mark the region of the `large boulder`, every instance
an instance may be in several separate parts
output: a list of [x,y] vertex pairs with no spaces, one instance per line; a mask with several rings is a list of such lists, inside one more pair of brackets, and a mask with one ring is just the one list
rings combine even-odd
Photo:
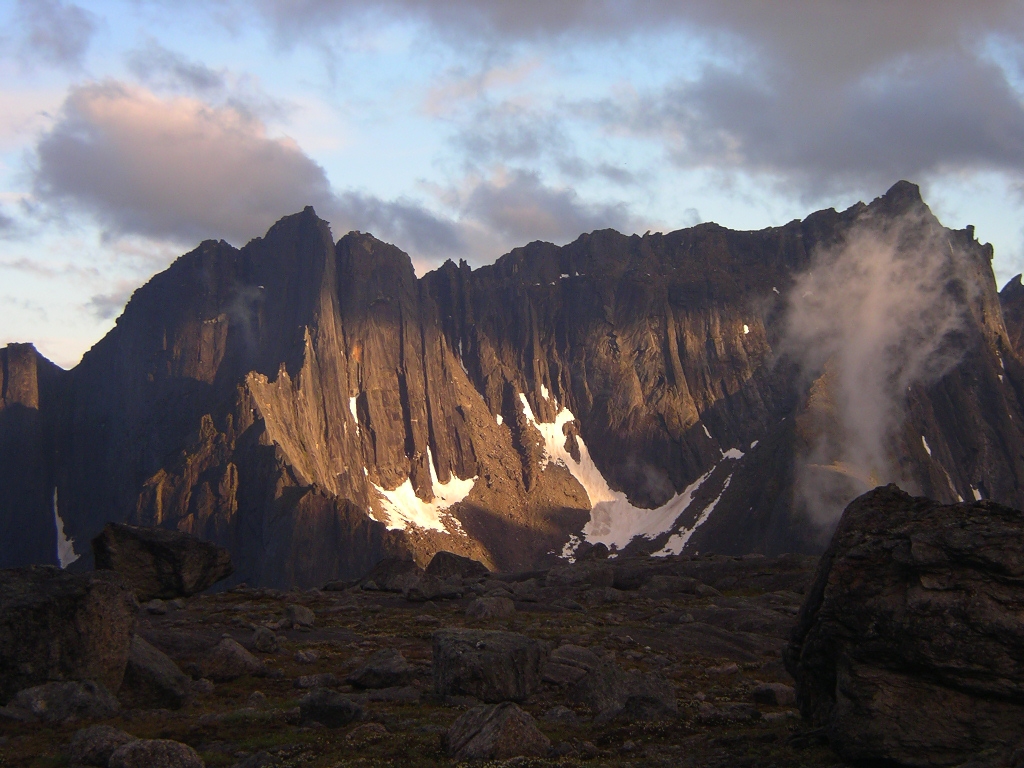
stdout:
[[141,708],[160,708],[177,709],[183,706],[189,698],[191,681],[170,658],[140,637],[135,636],[131,643],[128,662],[122,687],[119,693],[119,698],[125,705]]
[[786,665],[797,681],[797,699],[806,720],[825,728],[834,750],[849,760],[883,760],[910,766],[956,766],[985,749],[1006,749],[1020,740],[1024,711],[1024,625],[1019,618],[1024,607],[1024,512],[987,501],[949,505],[910,496],[892,484],[861,496],[847,507],[807,597],[785,655]]
[[402,592],[418,582],[421,578],[424,572],[412,559],[386,558],[377,563],[359,582],[365,587],[374,586],[379,590],[394,592]]
[[110,757],[118,748],[136,740],[134,736],[114,727],[107,725],[95,725],[76,731],[67,750],[70,766],[97,766],[104,768],[108,765]]
[[[662,675],[645,674],[635,670],[625,671],[611,663],[605,663],[589,671],[567,690],[567,699],[572,703],[588,707],[596,713],[609,717],[628,707],[640,711],[656,711],[660,713],[674,713],[677,707],[675,689],[672,683]],[[568,654],[558,656],[559,660],[566,660]],[[583,654],[573,654],[578,658]]]
[[443,695],[470,695],[489,703],[525,700],[541,682],[541,668],[545,654],[540,642],[520,634],[511,632],[456,629],[436,631],[432,637],[433,674],[436,693]]
[[459,761],[490,760],[504,760],[517,757],[545,757],[551,746],[550,741],[539,729],[534,718],[510,701],[492,706],[479,706],[471,709],[456,720],[445,735],[444,744],[449,756]]
[[246,675],[257,676],[264,676],[268,673],[265,664],[232,638],[226,635],[214,649],[200,660],[200,669],[205,677],[216,682],[231,681]]
[[116,698],[102,685],[92,681],[49,682],[18,692],[5,707],[0,708],[0,717],[25,722],[44,722],[49,723],[62,722],[71,718],[100,719],[110,717],[120,710],[120,705]]
[[138,608],[135,594],[120,576],[105,571],[74,575],[53,566],[29,566],[0,571],[0,704],[6,703],[18,691],[51,681],[68,680],[95,680],[109,690],[116,691],[122,682]]
[[178,742],[164,739],[144,740],[140,739],[128,743],[114,751],[109,760],[109,768],[204,768],[205,764],[199,755],[188,745]]
[[379,689],[405,685],[411,680],[416,668],[409,664],[401,652],[392,648],[385,648],[377,651],[347,677],[347,682],[359,688]]
[[114,571],[124,576],[135,590],[139,600],[146,601],[156,598],[166,599],[189,596],[201,592],[233,573],[229,550],[188,534],[173,530],[111,523],[92,542],[96,569]]
[[425,570],[426,574],[437,578],[443,581],[453,576],[463,579],[477,579],[488,575],[490,571],[483,563],[448,551],[439,551],[432,558]]

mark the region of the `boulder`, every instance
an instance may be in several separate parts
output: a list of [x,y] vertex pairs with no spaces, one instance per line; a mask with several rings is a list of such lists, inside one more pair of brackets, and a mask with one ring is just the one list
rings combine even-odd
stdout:
[[654,706],[661,711],[676,712],[675,688],[666,678],[652,674],[644,674],[634,670],[627,672],[613,664],[607,663],[594,668],[569,688],[566,695],[570,703],[586,706],[596,713],[603,714],[623,710],[631,698],[635,700],[633,706],[639,709],[645,701],[657,702]]
[[453,576],[463,579],[477,579],[488,575],[490,571],[483,563],[448,551],[439,551],[432,558],[425,570],[426,574],[437,578],[443,581]]
[[75,731],[68,749],[68,758],[71,766],[99,766],[103,768],[107,768],[111,755],[120,747],[137,739],[133,736],[115,727],[104,725],[97,725]]
[[510,701],[492,706],[479,706],[469,710],[455,721],[445,735],[444,745],[449,756],[459,761],[484,760],[504,760],[517,757],[543,757],[547,755],[551,745],[547,737],[539,730],[533,717]]
[[465,612],[467,617],[480,620],[499,619],[505,619],[514,615],[516,610],[514,602],[506,597],[481,597],[472,601],[467,607]]
[[96,680],[109,690],[117,690],[121,685],[138,608],[135,596],[124,580],[115,574],[95,572],[75,575],[52,566],[30,566],[0,571],[0,704],[6,703],[18,691],[55,680]]
[[264,653],[275,653],[279,647],[277,636],[272,630],[266,627],[258,627],[253,631],[252,642],[252,646],[258,651]]
[[751,697],[754,703],[770,706],[793,706],[796,702],[795,691],[793,687],[782,683],[761,683],[756,686],[752,692]]
[[128,743],[118,748],[110,757],[109,768],[205,768],[205,763],[195,751],[187,745],[179,742],[161,739],[151,740],[140,739]]
[[802,608],[784,661],[796,681],[797,700],[805,720],[825,728],[832,747],[847,760],[886,761],[912,766],[953,766],[986,749],[1007,749],[1019,740],[1024,716],[1024,638],[1024,512],[987,501],[949,505],[910,496],[891,484],[856,498],[845,510]]
[[120,705],[116,698],[101,684],[91,681],[68,681],[47,683],[18,692],[5,707],[0,708],[0,716],[23,722],[61,722],[72,717],[94,719],[107,718],[119,711]]
[[166,599],[189,596],[203,591],[233,573],[234,569],[227,549],[185,533],[174,530],[109,523],[92,542],[95,563],[97,570],[110,570],[120,574],[130,583],[141,602],[158,598]]
[[414,672],[414,667],[408,663],[400,651],[386,647],[376,652],[347,677],[347,682],[359,688],[380,689],[406,685],[410,680]]
[[337,692],[322,688],[311,691],[299,701],[301,723],[306,724],[316,722],[327,727],[342,727],[362,717],[363,711],[361,707],[351,699]]
[[517,633],[498,631],[452,629],[436,631],[432,637],[433,676],[436,693],[443,695],[469,695],[489,703],[508,701],[523,701],[540,683],[544,650],[538,641]]
[[566,685],[577,682],[592,670],[597,669],[601,664],[601,660],[592,651],[575,645],[567,644],[559,647],[551,653],[543,667],[542,676],[543,681],[559,685]]
[[217,646],[202,659],[200,665],[203,676],[216,682],[229,681],[245,675],[262,676],[267,675],[267,670],[263,662],[254,656],[236,641],[229,637],[224,637]]
[[422,573],[418,573],[414,576],[410,574],[405,581],[402,591],[404,597],[411,602],[423,602],[441,597],[444,589],[444,583],[436,577]]
[[188,699],[191,691],[191,681],[170,658],[140,637],[134,636],[132,641],[123,684],[118,695],[120,700],[127,706],[139,708],[156,708],[177,709],[183,706]]
[[376,564],[360,581],[361,586],[368,587],[372,583],[373,587],[383,591],[402,592],[417,581],[423,575],[423,571],[412,559],[386,558]]
[[315,614],[313,610],[305,606],[293,603],[288,605],[285,609],[285,625],[292,628],[307,627],[311,627],[315,625]]

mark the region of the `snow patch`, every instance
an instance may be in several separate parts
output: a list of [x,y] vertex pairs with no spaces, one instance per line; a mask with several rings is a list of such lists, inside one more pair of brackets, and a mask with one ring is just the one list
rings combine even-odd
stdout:
[[462,480],[452,474],[448,483],[439,483],[430,449],[427,448],[427,459],[434,496],[433,501],[425,502],[417,496],[409,478],[395,490],[386,490],[375,484],[371,485],[382,495],[381,506],[388,518],[387,525],[390,530],[405,530],[410,525],[426,530],[434,530],[448,533],[453,527],[455,532],[462,533],[461,525],[455,517],[443,511],[465,499],[469,495],[478,477]]
[[749,333],[749,326],[746,324],[743,325],[743,329],[744,335],[750,334]]
[[546,400],[550,399],[549,395],[549,391],[545,385],[541,383],[541,391],[542,397]]
[[81,557],[74,551],[74,538],[68,538],[65,531],[64,522],[59,514],[58,507],[58,492],[55,486],[53,500],[53,507],[56,530],[57,535],[56,540],[57,556],[59,564],[62,569],[66,568]]
[[501,414],[500,413],[496,415],[496,421],[499,426],[503,424],[503,418]]
[[981,501],[983,498],[981,492],[976,488],[972,486],[971,487],[972,492],[976,501]]
[[772,291],[777,294],[779,294],[780,293],[778,289],[776,289],[778,288],[773,286]]
[[708,505],[690,528],[682,529],[670,536],[664,548],[652,554],[654,556],[662,556],[677,555],[681,553],[698,527],[707,521],[731,483],[732,474],[726,480],[719,495]]
[[758,440],[754,440],[750,445],[749,450],[753,450],[758,444],[759,442]]
[[702,424],[702,427],[705,434],[708,438],[709,439],[713,439],[711,435],[706,426],[706,425]]
[[932,457],[932,452],[926,439],[922,434],[921,438],[923,446],[928,455]]
[[349,397],[349,404],[350,410],[356,425],[357,434],[360,434],[361,430],[358,416],[357,407],[357,397]]
[[[687,510],[700,487],[712,475],[714,467],[657,509],[638,508],[631,504],[623,492],[612,490],[594,463],[583,440],[577,434],[576,439],[580,458],[578,462],[566,449],[564,426],[576,420],[570,409],[563,408],[559,410],[553,423],[538,422],[525,396],[519,394],[525,418],[541,433],[543,450],[542,467],[553,462],[566,468],[583,487],[587,494],[591,505],[590,518],[582,530],[582,537],[572,536],[563,548],[561,556],[569,559],[583,540],[592,544],[603,543],[611,549],[622,549],[638,536],[653,539],[671,530],[677,519]],[[745,455],[737,449],[731,449],[723,455],[723,460],[737,461]]]

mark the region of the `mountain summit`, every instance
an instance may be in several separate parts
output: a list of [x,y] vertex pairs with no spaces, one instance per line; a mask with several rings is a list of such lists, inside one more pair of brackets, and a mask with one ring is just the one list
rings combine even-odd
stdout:
[[[88,542],[110,521],[170,527],[200,535],[231,549],[238,582],[308,586],[361,574],[387,555],[425,560],[446,549],[506,570],[581,554],[594,544],[656,553],[820,551],[843,504],[872,483],[893,480],[940,501],[985,497],[1024,507],[1024,375],[1019,348],[1008,336],[990,264],[992,252],[967,230],[946,230],[931,214],[914,185],[902,181],[875,201],[757,232],[733,232],[713,224],[639,237],[602,229],[563,247],[534,242],[479,270],[451,262],[417,280],[408,255],[370,235],[352,232],[337,241],[311,208],[285,218],[243,248],[207,240],[136,291],[113,330],[67,372],[52,366],[28,345],[9,345],[0,358],[0,567],[36,562],[89,563]],[[1020,287],[1004,293],[1009,317],[1021,317]],[[829,326],[800,326],[803,316],[828,317]]]

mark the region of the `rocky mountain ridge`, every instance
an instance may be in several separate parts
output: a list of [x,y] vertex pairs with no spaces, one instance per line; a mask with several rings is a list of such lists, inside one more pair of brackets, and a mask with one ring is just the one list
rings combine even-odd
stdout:
[[[757,232],[732,232],[711,223],[663,235],[627,236],[605,229],[562,247],[535,242],[479,269],[451,262],[417,280],[408,255],[361,232],[337,240],[310,208],[286,218],[241,249],[207,240],[136,291],[114,329],[70,371],[60,371],[27,345],[11,345],[0,354],[0,497],[0,566],[63,560],[87,566],[86,543],[110,521],[178,528],[230,548],[238,581],[269,586],[311,586],[364,573],[385,556],[410,556],[424,563],[438,550],[456,551],[503,570],[526,568],[600,543],[625,552],[820,552],[831,530],[811,523],[796,491],[802,449],[832,428],[834,391],[827,369],[809,372],[785,355],[791,289],[816,259],[868,220],[884,228],[911,217],[915,235],[947,243],[961,270],[951,288],[964,310],[958,362],[933,380],[912,382],[887,450],[907,486],[943,502],[978,496],[1024,507],[1024,386],[1019,327],[1024,297],[1012,284],[999,296],[991,273],[991,248],[937,223],[913,185],[902,182],[875,201]],[[819,471],[842,472],[839,458]]]

